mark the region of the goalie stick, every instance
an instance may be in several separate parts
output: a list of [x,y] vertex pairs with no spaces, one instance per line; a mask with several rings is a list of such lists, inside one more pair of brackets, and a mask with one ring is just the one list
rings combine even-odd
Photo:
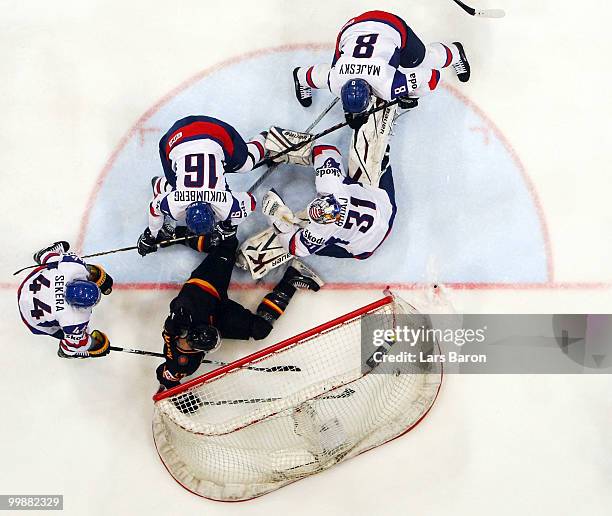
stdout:
[[[273,163],[249,188],[247,191],[249,193],[253,193],[269,176],[279,165],[279,163]],[[319,115],[306,129],[304,132],[308,133],[327,115],[336,104],[339,100],[339,98],[335,98]],[[262,164],[257,164],[254,168],[258,168]],[[261,163],[265,163],[265,159],[264,161]]]
[[[263,368],[252,366],[246,366],[242,368],[264,372],[301,372],[301,368],[291,365],[284,365],[280,366],[275,366],[267,368]],[[165,358],[165,354],[160,353],[128,348],[125,348],[110,346],[110,350],[156,357]],[[206,363],[223,366],[227,365],[229,364],[225,362],[206,359],[202,359],[202,363]]]
[[[311,136],[311,138],[288,147],[284,151],[280,152],[273,157],[276,158],[287,154],[293,151],[298,150],[309,143],[349,125],[349,121],[343,121],[322,131]],[[398,97],[393,100],[384,102],[380,105],[365,112],[362,116],[366,118],[373,114],[385,109],[390,106],[397,104],[404,99],[402,97]],[[264,160],[257,164],[253,169],[255,169],[267,164],[268,160]]]
[[464,11],[472,16],[490,18],[503,18],[505,15],[505,11],[501,9],[488,9],[478,10],[466,4],[460,0],[453,0],[456,4],[460,6]]

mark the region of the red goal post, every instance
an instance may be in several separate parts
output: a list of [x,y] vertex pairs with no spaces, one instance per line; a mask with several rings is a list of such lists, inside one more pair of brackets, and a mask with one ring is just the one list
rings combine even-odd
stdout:
[[[156,447],[164,465],[177,482],[190,491],[201,496],[222,501],[247,500],[267,493],[294,481],[324,470],[340,462],[403,435],[423,419],[435,401],[441,384],[442,374],[441,366],[433,364],[428,371],[416,368],[407,374],[389,371],[376,374],[363,370],[361,330],[368,327],[371,315],[376,325],[393,328],[402,314],[408,314],[410,324],[421,325],[425,319],[399,297],[388,295],[382,299],[274,345],[268,347],[155,396],[153,431]],[[246,367],[277,367],[281,364],[296,366],[300,371],[260,372]]]

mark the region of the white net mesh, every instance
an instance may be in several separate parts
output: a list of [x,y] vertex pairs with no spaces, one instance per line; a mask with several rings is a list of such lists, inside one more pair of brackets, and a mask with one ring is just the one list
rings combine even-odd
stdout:
[[[391,440],[410,429],[425,415],[435,400],[441,381],[441,371],[439,365],[431,365],[426,371],[415,364],[410,372],[403,363],[401,375],[390,369],[383,374],[364,374],[362,370],[361,333],[371,320],[363,315],[377,314],[375,325],[391,329],[396,326],[397,314],[413,312],[397,298],[387,298],[375,307],[368,307],[326,328],[321,327],[305,338],[292,340],[246,364],[250,367],[268,368],[284,365],[297,366],[301,371],[262,372],[242,367],[225,367],[201,377],[195,384],[155,403],[153,430],[157,449],[167,469],[178,482],[196,494],[218,500],[245,500],[264,494]],[[409,318],[416,328],[424,323],[423,316],[414,315]],[[380,368],[392,366],[380,365],[374,371],[380,373]]]

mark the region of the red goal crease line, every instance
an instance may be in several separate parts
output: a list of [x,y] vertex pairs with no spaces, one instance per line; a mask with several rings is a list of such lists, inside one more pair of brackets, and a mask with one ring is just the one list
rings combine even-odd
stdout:
[[[612,282],[526,282],[522,283],[486,282],[440,282],[439,285],[448,290],[489,291],[499,290],[518,291],[575,290],[579,291],[590,290],[603,290],[612,289]],[[371,283],[367,282],[359,283],[332,283],[325,283],[324,290],[342,291],[361,290],[383,290],[387,287],[398,290],[420,290],[433,289],[434,282],[425,283],[421,282]],[[178,290],[183,286],[182,282],[173,283],[169,282],[128,282],[126,283],[115,283],[112,289],[119,290],[147,291],[162,290]],[[262,290],[271,290],[274,285],[273,283],[230,283],[230,290],[237,291]],[[0,282],[0,290],[16,290],[21,283]]]

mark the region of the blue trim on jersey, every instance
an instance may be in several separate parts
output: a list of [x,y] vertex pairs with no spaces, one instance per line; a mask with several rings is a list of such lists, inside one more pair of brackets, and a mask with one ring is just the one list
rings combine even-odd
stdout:
[[397,70],[394,75],[393,81],[391,87],[391,100],[400,97],[408,95],[410,93],[408,87],[407,81],[407,77],[401,71]]
[[42,327],[51,327],[58,326],[59,328],[59,324],[57,320],[52,320],[54,321],[49,321],[41,323],[38,323],[37,326]]
[[399,67],[400,63],[400,49],[396,47],[396,48],[390,60],[389,61],[389,65],[396,69]]
[[310,254],[317,254],[317,250],[320,249],[326,245],[327,244],[316,244],[311,242],[304,237],[304,233],[302,230],[299,235],[300,242],[304,245]]
[[62,327],[63,331],[67,334],[71,334],[82,333],[86,328],[88,324],[88,322],[84,322],[77,324],[73,325],[69,325]]
[[166,215],[167,215],[174,219],[175,218],[171,215],[168,200],[168,195],[166,195],[162,200],[160,203],[160,211]]
[[86,265],[84,261],[77,256],[75,255],[67,254],[62,257],[60,261],[55,263],[76,263],[84,266]]
[[[240,208],[240,204],[237,198],[233,195],[232,196],[232,205],[228,215],[226,219],[224,220],[231,220],[232,218],[232,214],[239,212],[240,214],[239,216],[234,218],[242,218],[243,213],[242,212]],[[226,189],[229,190],[229,188]]]

